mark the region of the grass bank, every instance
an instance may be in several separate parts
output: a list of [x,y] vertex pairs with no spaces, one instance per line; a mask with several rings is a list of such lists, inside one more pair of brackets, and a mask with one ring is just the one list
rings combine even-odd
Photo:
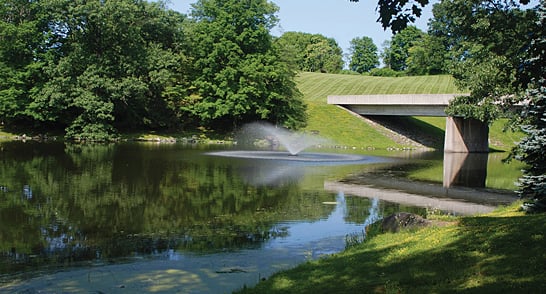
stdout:
[[542,293],[546,287],[546,238],[546,214],[526,215],[518,210],[518,203],[489,214],[467,217],[455,218],[450,225],[429,227],[416,230],[380,234],[343,252],[314,261],[310,261],[293,269],[280,272],[261,282],[255,287],[241,290],[237,293],[460,293]]

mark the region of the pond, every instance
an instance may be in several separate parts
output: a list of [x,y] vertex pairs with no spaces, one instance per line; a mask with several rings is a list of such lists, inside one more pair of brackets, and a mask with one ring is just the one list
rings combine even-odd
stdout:
[[[224,155],[234,150],[227,146],[197,146],[180,144],[124,143],[107,145],[23,142],[0,142],[0,292],[95,293],[139,292],[162,293],[224,293],[252,285],[276,272],[344,249],[347,236],[363,235],[365,226],[391,213],[406,211],[425,216],[432,211],[459,214],[488,212],[497,205],[514,201],[514,193],[491,189],[489,177],[483,170],[498,160],[494,155],[485,155],[484,168],[469,167],[464,159],[449,183],[442,183],[442,179],[416,183],[410,176],[430,169],[434,175],[445,160],[454,166],[453,160],[437,153],[393,152],[389,156],[353,151],[342,160],[307,161],[273,158],[250,158]],[[513,175],[513,166],[495,165],[494,178],[498,174]],[[310,153],[315,158],[323,153]],[[508,174],[497,169],[511,170]],[[466,178],[470,184],[464,187]]]

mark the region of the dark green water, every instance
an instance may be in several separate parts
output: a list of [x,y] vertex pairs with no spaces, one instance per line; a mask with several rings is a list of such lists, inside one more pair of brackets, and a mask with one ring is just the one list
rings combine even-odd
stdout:
[[[208,153],[223,148],[207,149],[178,144],[143,144],[81,145],[58,143],[10,142],[0,144],[0,291],[44,291],[77,292],[88,291],[115,292],[121,289],[149,292],[156,292],[149,282],[135,282],[139,275],[151,276],[153,272],[182,271],[196,280],[181,279],[154,283],[168,286],[164,292],[196,293],[221,291],[227,292],[252,283],[278,270],[343,249],[346,235],[362,232],[366,223],[388,214],[400,211],[410,211],[426,216],[427,208],[379,200],[373,193],[356,197],[340,189],[327,188],[325,184],[352,176],[395,170],[401,160],[366,156],[363,161],[347,164],[302,163],[278,160],[262,160],[213,156]],[[92,283],[91,273],[120,272],[113,286]],[[69,288],[62,283],[67,281],[76,283]]]

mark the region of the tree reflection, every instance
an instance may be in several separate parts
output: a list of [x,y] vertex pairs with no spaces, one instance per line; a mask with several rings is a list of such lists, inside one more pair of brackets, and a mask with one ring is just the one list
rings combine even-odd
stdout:
[[323,218],[332,211],[332,207],[319,204],[331,200],[332,193],[305,190],[297,183],[284,180],[280,186],[250,183],[240,171],[249,168],[229,160],[202,156],[202,151],[187,149],[179,145],[147,145],[127,144],[105,145],[65,145],[61,143],[42,144],[11,142],[2,144],[0,174],[0,250],[0,273],[10,273],[42,265],[76,265],[85,262],[103,261],[144,254],[160,254],[168,250],[200,252],[259,247],[266,240],[287,234],[274,226],[280,220],[313,220]]

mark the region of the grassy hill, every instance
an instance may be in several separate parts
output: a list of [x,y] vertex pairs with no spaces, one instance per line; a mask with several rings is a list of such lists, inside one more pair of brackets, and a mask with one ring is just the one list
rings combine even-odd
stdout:
[[[307,131],[318,131],[321,136],[328,138],[340,145],[361,148],[365,147],[384,148],[394,147],[398,148],[411,147],[403,142],[396,142],[387,132],[363,119],[340,108],[332,105],[328,105],[326,101],[328,95],[402,94],[428,94],[465,93],[456,87],[454,78],[447,75],[400,77],[381,77],[301,72],[297,78],[298,87],[303,94],[308,107],[309,121]],[[445,124],[445,117],[430,117],[396,118],[388,118],[395,128],[402,127],[409,133],[432,137],[434,139],[431,147],[438,148],[442,147]],[[506,133],[502,131],[505,122],[499,121],[491,126],[490,135],[491,147],[500,150],[509,150],[522,134]]]

